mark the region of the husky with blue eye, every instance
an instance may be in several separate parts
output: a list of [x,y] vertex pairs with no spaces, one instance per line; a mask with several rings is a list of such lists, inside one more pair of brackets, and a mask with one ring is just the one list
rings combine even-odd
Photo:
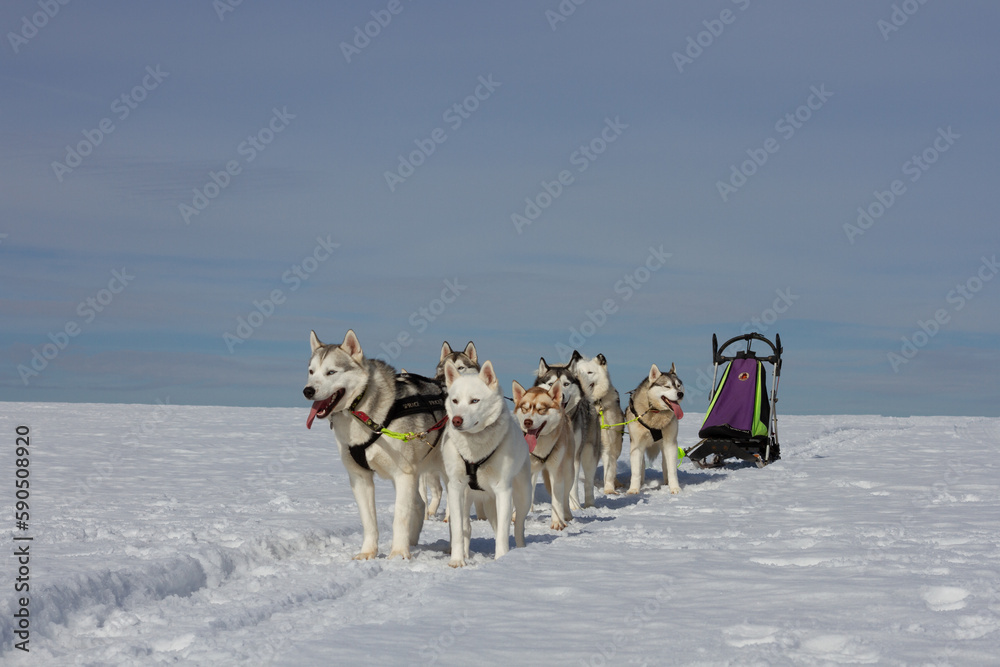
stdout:
[[447,424],[442,453],[448,488],[448,505],[452,508],[450,525],[451,539],[450,567],[463,567],[469,556],[471,532],[470,503],[477,499],[484,501],[486,514],[495,533],[495,559],[509,552],[509,536],[513,515],[515,546],[524,548],[524,522],[530,507],[530,481],[531,471],[528,446],[514,417],[508,409],[491,362],[485,362],[478,374],[460,374],[454,363],[447,361],[445,367]]

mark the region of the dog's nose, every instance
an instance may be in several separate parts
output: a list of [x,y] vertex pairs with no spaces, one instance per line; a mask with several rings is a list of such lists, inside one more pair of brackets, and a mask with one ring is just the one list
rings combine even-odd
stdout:
[[678,399],[678,400],[682,400],[684,396],[684,392],[681,391],[677,393]]
[[308,399],[312,399],[315,394],[315,388],[307,386],[303,390],[304,396]]
[[523,423],[524,427],[528,429],[530,429],[533,425],[533,420],[529,419],[525,419]]
[[452,423],[456,428],[460,428],[462,426],[464,419],[460,416],[456,416],[452,418]]

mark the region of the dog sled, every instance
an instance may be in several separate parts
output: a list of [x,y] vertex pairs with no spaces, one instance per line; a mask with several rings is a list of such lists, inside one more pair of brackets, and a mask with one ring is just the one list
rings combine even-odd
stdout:
[[[700,442],[686,451],[686,455],[700,468],[719,467],[728,459],[735,458],[754,463],[762,467],[780,458],[780,448],[778,443],[776,406],[778,381],[780,377],[782,346],[778,334],[773,342],[757,332],[731,338],[719,348],[717,336],[713,333],[713,390],[710,403],[699,434]],[[761,341],[771,348],[768,356],[759,356],[752,348],[753,341]],[[747,347],[730,356],[725,354],[728,347],[745,341]],[[764,364],[771,364],[772,387],[769,395],[767,388],[767,370]],[[719,380],[719,369],[722,364],[727,364]]]

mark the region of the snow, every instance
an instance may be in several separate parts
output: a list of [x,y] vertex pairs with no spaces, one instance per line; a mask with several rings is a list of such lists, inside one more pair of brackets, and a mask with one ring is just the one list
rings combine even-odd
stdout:
[[[15,426],[31,426],[31,653],[14,650],[13,556],[6,559],[0,659],[4,665],[458,664],[578,665],[995,664],[1000,648],[1000,492],[997,482],[1000,419],[963,417],[783,416],[779,422],[783,459],[763,469],[734,464],[705,472],[683,462],[679,496],[661,490],[658,462],[640,496],[602,496],[560,533],[549,530],[545,490],[527,524],[527,545],[496,561],[487,524],[475,521],[470,565],[457,571],[448,567],[448,531],[440,517],[427,522],[411,561],[384,559],[391,529],[391,484],[382,480],[377,489],[382,558],[364,563],[351,560],[361,543],[361,525],[330,430],[305,428],[308,405],[301,410],[173,406],[5,403],[0,428],[13,447]],[[699,418],[691,407],[679,433],[682,445],[695,444]],[[13,545],[13,493],[7,490],[1,512],[11,520],[7,546]],[[0,463],[3,485],[10,489],[15,472],[12,454]],[[627,442],[617,470],[623,480],[628,474]]]

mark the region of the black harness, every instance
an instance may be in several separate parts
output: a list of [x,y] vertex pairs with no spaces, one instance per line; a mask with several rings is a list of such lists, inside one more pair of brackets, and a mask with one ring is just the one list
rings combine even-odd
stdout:
[[654,442],[662,440],[662,430],[653,428],[643,421],[634,406],[633,398],[630,394],[629,408],[634,415],[636,415],[636,420],[642,425],[649,430]]
[[[380,424],[364,413],[355,410],[364,395],[363,391],[349,407],[349,411],[373,431],[371,437],[363,443],[348,446],[349,453],[357,464],[368,471],[373,471],[366,458],[366,450],[383,435],[383,430],[394,421],[402,417],[417,414],[434,414],[444,410],[444,394],[430,395],[416,395],[397,398],[390,408],[384,422]],[[395,376],[398,391],[400,385],[412,380],[422,381],[435,385],[436,381],[415,374],[403,373]],[[443,427],[447,419],[442,419],[428,431],[437,431]],[[440,432],[433,441],[428,443],[432,450],[440,440]]]
[[478,491],[483,491],[478,482],[477,475],[479,467],[485,463],[500,447],[498,446],[485,457],[477,462],[469,462],[460,456],[465,464],[467,474],[469,478],[469,488]]
[[555,447],[553,447],[547,455],[543,458],[536,455],[532,452],[529,452],[530,455],[541,463],[545,463],[554,451]]

